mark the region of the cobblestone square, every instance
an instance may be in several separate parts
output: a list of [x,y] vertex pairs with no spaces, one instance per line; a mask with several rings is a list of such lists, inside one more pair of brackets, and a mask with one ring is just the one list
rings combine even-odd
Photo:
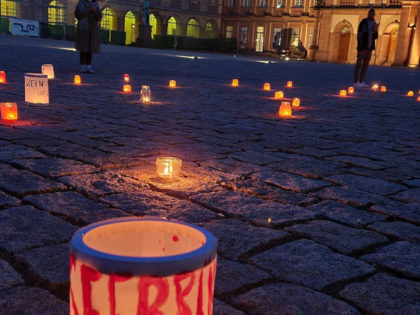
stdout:
[[[200,225],[213,232],[219,241],[214,314],[403,314],[420,315],[420,102],[405,95],[409,89],[420,93],[420,73],[418,69],[369,67],[366,81],[387,86],[387,93],[357,88],[354,95],[343,98],[337,94],[352,84],[353,65],[290,61],[258,57],[135,48],[118,46],[102,46],[102,52],[94,57],[95,75],[82,74],[82,86],[73,85],[73,76],[79,72],[78,57],[71,42],[0,35],[0,70],[6,71],[8,84],[0,84],[0,102],[17,102],[20,120],[15,123],[0,123],[0,314],[68,314],[69,275],[68,242],[78,228],[103,219],[135,215],[151,215],[172,218]],[[50,97],[49,106],[24,103],[24,72],[41,72],[41,64],[53,64],[56,78],[49,81]],[[155,159],[159,156],[174,156],[183,160],[182,176],[172,183],[163,182],[155,175]],[[301,97],[301,106],[294,109],[291,119],[277,116],[280,102],[272,98],[278,89],[288,98]],[[147,105],[138,102],[141,85],[151,85],[152,103]],[[133,94],[122,94],[124,73],[130,74]],[[264,82],[271,83],[271,91],[262,91]],[[168,82],[175,79],[178,87],[170,90]],[[239,78],[239,88],[230,85],[233,78]],[[293,88],[285,88],[288,80],[293,80]]]

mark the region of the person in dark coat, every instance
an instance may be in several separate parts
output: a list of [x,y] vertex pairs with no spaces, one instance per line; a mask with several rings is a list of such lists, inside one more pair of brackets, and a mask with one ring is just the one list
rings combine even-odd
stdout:
[[375,41],[378,37],[378,25],[374,19],[375,15],[375,11],[372,7],[368,13],[368,17],[362,20],[359,25],[358,29],[357,40],[357,60],[354,71],[354,86],[357,87],[369,87],[364,81],[367,69],[371,58],[372,52],[375,48]]
[[76,37],[76,48],[80,53],[80,58],[81,72],[86,73],[95,73],[95,72],[91,65],[92,59],[92,54],[100,52],[100,28],[99,24],[102,17],[102,13],[97,1],[98,0],[79,0],[75,10],[75,17],[78,19]]

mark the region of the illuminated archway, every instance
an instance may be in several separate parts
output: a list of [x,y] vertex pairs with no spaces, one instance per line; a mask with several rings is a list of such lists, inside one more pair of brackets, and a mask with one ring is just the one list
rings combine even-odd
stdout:
[[171,17],[168,19],[167,26],[167,35],[177,35],[177,22],[175,18],[176,17]]
[[52,25],[61,24],[65,23],[64,22],[64,7],[61,1],[55,0],[54,0],[49,3],[48,12],[48,23]]
[[385,48],[387,48],[386,61],[390,63],[394,62],[396,50],[397,42],[399,31],[399,23],[392,23],[386,27],[384,31],[384,35],[388,35],[389,37],[388,46]]
[[125,27],[124,29],[126,33],[126,45],[130,45],[131,43],[136,42],[138,35],[138,23],[136,17],[132,11],[128,11],[125,16]]
[[20,17],[20,3],[17,2],[13,0],[1,0],[1,8],[0,6],[1,11],[0,13],[2,16],[15,17]]
[[158,22],[157,18],[155,14],[151,13],[149,16],[149,21],[151,28],[151,34],[152,40],[157,33],[158,23]]
[[189,37],[193,37],[198,38],[200,37],[200,27],[199,23],[196,19],[192,18],[188,21],[187,26],[187,34],[185,34]]
[[115,14],[113,10],[109,8],[105,8],[102,12],[101,28],[103,29],[110,30],[117,30],[117,19]]
[[207,38],[214,38],[214,28],[212,23],[211,22],[207,22],[205,25],[204,33],[204,37]]

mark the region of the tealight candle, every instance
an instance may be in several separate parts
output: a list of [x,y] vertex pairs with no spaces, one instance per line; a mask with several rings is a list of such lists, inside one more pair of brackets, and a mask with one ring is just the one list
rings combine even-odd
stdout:
[[270,84],[271,83],[264,83],[263,88],[263,90],[269,91],[271,89]]
[[1,117],[2,121],[7,122],[17,121],[18,117],[17,104],[15,103],[5,102],[7,103],[2,103],[0,104],[1,112]]
[[123,78],[125,83],[126,81],[127,83],[130,82],[130,78],[129,74],[124,74]]
[[2,84],[6,83],[6,75],[5,71],[0,71],[0,84]]
[[274,98],[277,99],[283,99],[284,95],[285,94],[281,91],[276,91],[275,94]]
[[74,78],[74,84],[77,85],[81,85],[81,79],[80,75],[75,75]]
[[414,91],[411,90],[407,92],[407,96],[409,97],[413,97],[414,95]]
[[386,92],[387,91],[386,86],[381,86],[380,92]]
[[348,90],[348,94],[354,94],[354,87],[349,87]]
[[300,105],[300,98],[293,98],[292,105],[292,106],[296,107],[299,107]]
[[126,93],[131,93],[132,89],[131,91],[131,85],[127,84],[124,84],[123,87],[123,92]]
[[289,88],[293,87],[293,82],[291,81],[287,81],[286,87],[287,86]]
[[174,80],[170,80],[169,83],[169,87],[171,88],[175,88],[176,86],[176,81]]
[[150,86],[146,85],[143,85],[141,90],[140,93],[140,101],[143,103],[150,103],[151,101],[151,93]]
[[238,79],[233,79],[232,82],[232,86],[234,87],[238,87],[239,85]]
[[179,176],[181,171],[182,164],[182,160],[174,157],[158,157],[156,160],[156,170],[159,177],[166,179],[172,179]]
[[379,85],[375,83],[376,84],[373,84],[372,88],[375,92],[376,91],[379,89]]
[[46,74],[48,77],[48,79],[53,79],[55,78],[53,65],[51,64],[44,64],[41,66],[42,74]]
[[340,95],[342,97],[347,96],[347,91],[345,90],[340,90],[339,96]]
[[286,101],[282,101],[279,110],[279,116],[284,117],[290,117],[292,114],[292,110],[290,102]]

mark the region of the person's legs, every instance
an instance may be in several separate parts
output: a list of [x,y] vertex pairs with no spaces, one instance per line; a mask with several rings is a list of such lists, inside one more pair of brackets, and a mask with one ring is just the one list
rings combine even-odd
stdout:
[[354,83],[357,83],[359,80],[359,72],[364,58],[363,53],[363,51],[358,51],[356,64],[354,70]]
[[79,71],[84,72],[86,72],[87,64],[87,58],[86,54],[88,53],[84,52],[81,51],[80,54],[80,60],[81,70]]
[[92,54],[91,52],[87,52],[86,55],[86,63],[87,65],[91,65],[92,59]]
[[363,59],[363,63],[361,69],[360,78],[360,82],[364,82],[365,77],[367,69],[368,69],[369,64],[371,57],[372,51],[370,50],[366,50]]
[[92,58],[92,52],[88,52],[87,59],[87,72],[88,72],[92,74],[96,73],[93,68],[91,64]]

